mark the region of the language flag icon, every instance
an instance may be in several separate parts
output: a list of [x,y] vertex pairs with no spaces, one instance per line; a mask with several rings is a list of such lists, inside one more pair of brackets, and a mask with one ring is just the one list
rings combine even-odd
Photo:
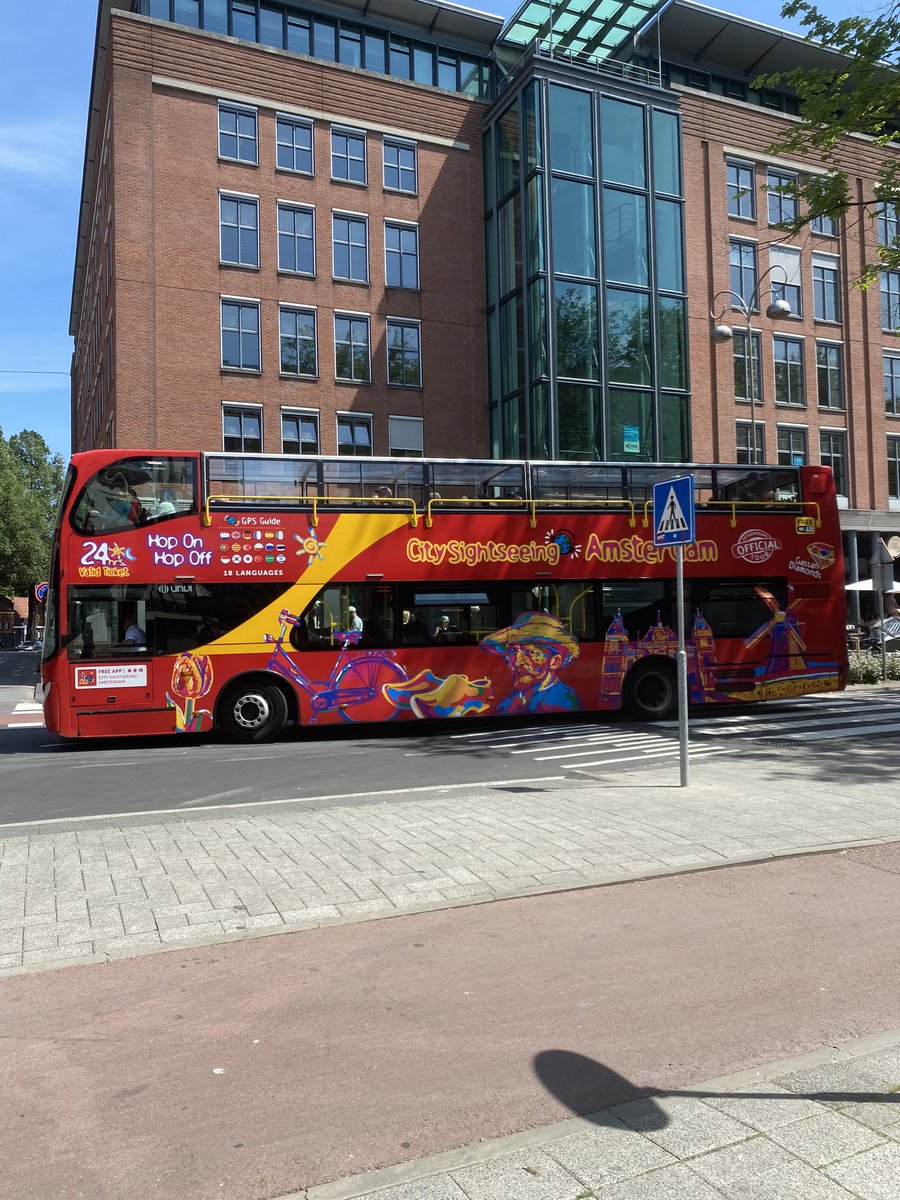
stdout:
[[689,523],[684,513],[673,486],[669,491],[663,508],[663,512],[657,528],[657,537],[661,538],[664,534],[681,533],[687,531],[689,527]]

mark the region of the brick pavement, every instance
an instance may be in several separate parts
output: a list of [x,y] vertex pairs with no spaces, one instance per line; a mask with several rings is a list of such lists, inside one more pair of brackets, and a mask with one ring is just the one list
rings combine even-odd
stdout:
[[694,770],[690,788],[677,787],[677,768],[652,769],[576,785],[511,785],[434,792],[433,796],[340,805],[297,803],[159,818],[103,819],[0,832],[0,973],[145,953],[167,948],[387,916],[861,843],[900,840],[900,801],[890,769],[863,779],[843,777],[836,766],[811,782],[809,761],[769,751],[708,760]]
[[315,1188],[281,1200],[588,1200],[596,1195],[604,1200],[896,1200],[900,1175],[900,1031],[893,1031],[656,1097],[633,1100],[592,1115]]

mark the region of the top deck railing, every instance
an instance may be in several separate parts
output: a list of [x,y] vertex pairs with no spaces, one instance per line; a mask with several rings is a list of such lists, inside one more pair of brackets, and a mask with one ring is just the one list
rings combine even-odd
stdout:
[[439,514],[449,512],[521,511],[534,527],[539,511],[622,511],[633,528],[640,514],[647,526],[655,484],[689,473],[694,476],[696,506],[707,513],[728,515],[733,526],[744,510],[808,513],[821,526],[820,503],[802,497],[800,469],[734,464],[694,465],[399,458],[370,458],[204,454],[203,522],[208,525],[214,513],[226,508],[300,510],[308,512],[311,525],[316,526],[322,511],[366,509],[403,512],[414,528],[422,518],[429,529]]

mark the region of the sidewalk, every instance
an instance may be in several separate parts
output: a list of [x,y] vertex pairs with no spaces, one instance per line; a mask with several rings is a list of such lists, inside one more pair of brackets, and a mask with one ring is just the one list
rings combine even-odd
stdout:
[[900,1192],[900,1029],[651,1098],[633,1100],[598,1113],[413,1163],[312,1188],[282,1200],[574,1200],[849,1200],[895,1200]]
[[435,788],[416,794],[323,799],[199,813],[47,823],[30,831],[19,826],[0,830],[0,974],[110,958],[410,913],[878,842],[900,840],[900,742],[895,749],[857,750],[849,767],[838,749],[814,756],[769,748],[704,760],[693,768],[690,787],[679,788],[677,765],[615,774],[580,783]]

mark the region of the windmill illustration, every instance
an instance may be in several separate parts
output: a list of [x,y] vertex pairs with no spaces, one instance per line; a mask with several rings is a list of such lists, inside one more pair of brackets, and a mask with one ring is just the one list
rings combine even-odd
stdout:
[[773,615],[745,640],[746,649],[750,649],[769,634],[771,638],[770,653],[767,674],[783,671],[785,662],[791,672],[802,672],[807,668],[803,655],[807,647],[800,634],[801,623],[796,613],[803,603],[803,599],[792,599],[793,588],[789,587],[789,602],[783,609],[775,598],[765,587],[757,586],[755,590]]

